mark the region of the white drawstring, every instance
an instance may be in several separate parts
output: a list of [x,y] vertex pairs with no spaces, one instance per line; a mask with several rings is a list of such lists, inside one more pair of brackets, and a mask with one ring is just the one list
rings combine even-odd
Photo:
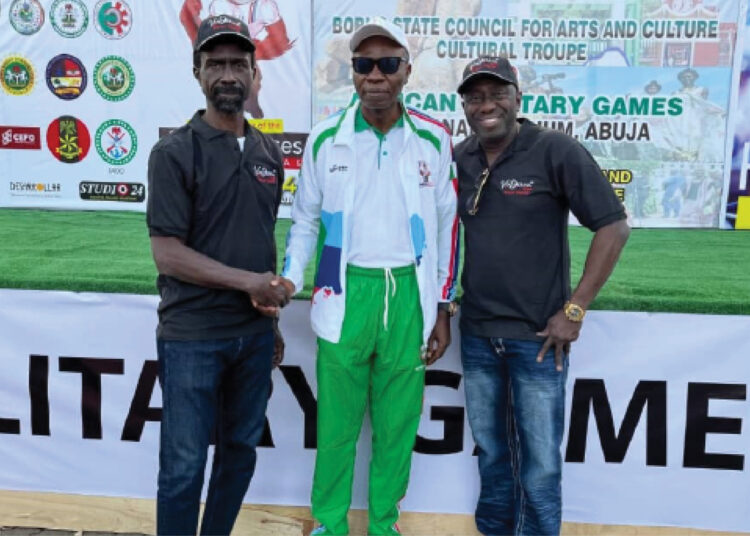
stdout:
[[396,282],[394,277],[390,268],[385,268],[385,284],[384,307],[384,313],[383,322],[385,330],[387,331],[388,327],[387,323],[388,319],[389,299],[389,288],[391,291],[391,297],[395,296],[396,290]]

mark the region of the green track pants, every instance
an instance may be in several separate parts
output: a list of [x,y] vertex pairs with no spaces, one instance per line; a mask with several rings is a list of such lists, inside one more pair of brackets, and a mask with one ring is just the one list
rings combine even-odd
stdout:
[[350,506],[356,447],[366,406],[369,401],[372,430],[372,455],[369,474],[369,535],[397,534],[398,503],[405,494],[411,466],[411,457],[422,407],[425,373],[420,353],[423,321],[414,266],[385,270],[348,266],[347,271],[346,312],[339,344],[318,339],[317,374],[318,392],[317,451],[312,493],[312,513],[324,527],[322,534],[348,535],[347,513]]

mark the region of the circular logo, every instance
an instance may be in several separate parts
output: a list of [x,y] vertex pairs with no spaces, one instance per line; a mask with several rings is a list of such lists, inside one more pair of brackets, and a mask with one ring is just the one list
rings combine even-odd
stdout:
[[130,31],[132,24],[132,11],[125,1],[100,0],[96,5],[94,9],[94,20],[97,31],[108,39],[120,39],[126,36]]
[[97,62],[94,72],[94,84],[97,91],[101,96],[110,101],[120,101],[126,99],[131,93],[133,89],[135,81],[135,76],[133,70],[128,62],[119,56],[106,56]]
[[7,93],[14,95],[24,95],[30,93],[33,87],[35,79],[34,71],[30,62],[23,57],[15,56],[10,56],[4,60],[0,66],[0,70],[2,75],[0,82]]
[[103,160],[112,165],[123,165],[129,163],[133,158],[137,151],[137,137],[133,128],[127,122],[117,119],[113,119],[103,122],[96,131],[95,140],[97,151]]
[[47,145],[53,156],[62,162],[67,163],[74,163],[82,161],[88,153],[91,143],[90,134],[85,124],[80,120],[72,116],[65,115],[53,120],[48,127],[46,135]]
[[38,0],[14,0],[10,6],[9,11],[9,16],[11,24],[16,31],[24,35],[30,35],[35,33],[42,27],[45,17],[44,9]]
[[88,28],[88,10],[85,4],[80,0],[54,0],[49,9],[51,23],[55,31],[62,36],[68,38],[74,38],[79,36]]
[[47,66],[46,73],[46,80],[50,91],[60,98],[66,100],[71,100],[80,96],[86,88],[87,80],[87,76],[85,68],[82,62],[76,57],[66,54],[61,54],[51,59]]

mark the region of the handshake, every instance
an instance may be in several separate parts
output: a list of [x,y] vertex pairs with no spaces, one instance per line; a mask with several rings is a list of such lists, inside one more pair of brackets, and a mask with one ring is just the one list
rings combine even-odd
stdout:
[[291,281],[283,277],[275,275],[269,271],[264,273],[247,273],[250,277],[246,291],[250,297],[252,305],[261,313],[267,316],[278,317],[281,308],[288,304],[295,291],[295,286]]

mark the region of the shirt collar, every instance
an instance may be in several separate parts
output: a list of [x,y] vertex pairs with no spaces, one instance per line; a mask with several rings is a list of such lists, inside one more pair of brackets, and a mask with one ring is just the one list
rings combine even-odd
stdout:
[[[203,119],[204,109],[200,109],[195,113],[189,122],[190,126],[199,134],[205,138],[212,139],[222,136],[228,136],[235,137],[233,134],[227,131],[215,128],[210,125]],[[245,121],[244,128],[244,135],[248,138],[252,137],[253,133],[253,130],[247,121]]]
[[[378,139],[382,140],[386,134],[367,122],[361,111],[361,105],[357,107],[354,120],[354,129],[355,133],[370,130],[373,132]],[[398,128],[404,126],[404,113],[405,113],[403,105],[400,102],[402,112],[401,114],[391,128]]]

